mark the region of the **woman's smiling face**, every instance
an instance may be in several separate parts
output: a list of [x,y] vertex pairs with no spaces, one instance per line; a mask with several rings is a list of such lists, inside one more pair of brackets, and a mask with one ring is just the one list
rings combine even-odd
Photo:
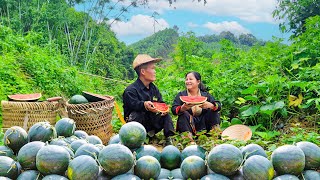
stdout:
[[194,89],[192,90],[197,90],[198,88],[198,86],[200,82],[200,80],[197,80],[193,73],[188,73],[190,74],[187,74],[185,81],[186,88],[189,90]]

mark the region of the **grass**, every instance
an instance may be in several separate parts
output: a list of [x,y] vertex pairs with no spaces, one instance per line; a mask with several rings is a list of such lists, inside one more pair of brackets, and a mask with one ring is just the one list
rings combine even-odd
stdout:
[[0,123],[0,145],[3,145],[3,137],[4,133],[3,135],[2,124],[2,120]]

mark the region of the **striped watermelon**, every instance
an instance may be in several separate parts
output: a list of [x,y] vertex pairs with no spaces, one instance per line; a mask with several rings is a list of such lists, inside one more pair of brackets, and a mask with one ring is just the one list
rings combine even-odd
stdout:
[[296,146],[292,145],[286,145],[278,147],[272,154],[271,157],[272,164],[278,175],[289,174],[297,175],[301,174],[305,167],[305,157],[304,153],[301,149]]
[[243,160],[241,151],[236,147],[232,145],[228,144],[222,144],[213,148],[210,152],[207,159],[209,168],[216,173],[218,173],[226,176],[235,174],[240,166]]

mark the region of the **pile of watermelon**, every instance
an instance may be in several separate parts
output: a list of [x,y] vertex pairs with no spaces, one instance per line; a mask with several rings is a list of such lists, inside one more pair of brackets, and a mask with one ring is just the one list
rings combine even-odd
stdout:
[[197,145],[190,145],[181,151],[173,145],[165,146],[161,152],[152,145],[144,145],[147,133],[144,127],[136,122],[131,122],[122,126],[118,134],[112,137],[108,144],[104,145],[98,137],[76,129],[75,121],[68,118],[62,118],[54,126],[46,122],[35,123],[27,132],[20,127],[14,126],[7,130],[4,136],[4,146],[0,146],[0,179],[74,179],[78,180],[105,179],[123,180],[138,179],[201,179],[207,180],[214,179],[225,180],[229,179],[264,180],[274,179],[278,180],[289,179],[299,179],[313,180],[320,179],[320,173],[316,170],[320,170],[320,149],[317,145],[310,142],[300,142],[294,145],[284,145],[273,151],[270,160],[262,147],[256,144],[250,144],[240,149],[230,144],[223,144],[213,147],[209,152]]

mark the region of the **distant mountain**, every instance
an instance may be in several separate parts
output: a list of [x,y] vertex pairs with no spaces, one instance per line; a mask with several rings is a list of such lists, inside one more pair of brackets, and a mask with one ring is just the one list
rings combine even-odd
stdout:
[[133,49],[135,52],[139,53],[148,54],[154,57],[158,57],[167,58],[170,53],[173,52],[174,48],[172,45],[176,43],[179,37],[179,35],[177,31],[177,29],[168,28],[158,32],[154,34],[128,46],[128,47]]
[[[148,54],[154,57],[168,58],[170,53],[174,51],[173,45],[176,44],[179,39],[178,28],[170,28],[158,32],[135,43],[128,46],[130,48],[136,53]],[[217,35],[214,34],[210,35],[199,36],[197,37],[203,44],[204,49],[219,49],[220,45],[219,43],[222,39],[226,39],[234,43],[238,47],[243,48],[247,48],[251,46],[258,45],[264,45],[265,41],[257,39],[254,35],[250,34],[242,34],[237,37],[232,33],[228,31],[224,31]],[[208,55],[211,56],[210,52]]]
[[211,43],[218,42],[223,39],[226,39],[234,43],[235,44],[242,46],[248,46],[259,45],[263,45],[266,43],[262,40],[257,39],[254,35],[250,34],[242,34],[237,37],[232,33],[228,31],[223,31],[218,35],[212,34],[214,35],[206,35],[197,37],[200,38],[198,39],[206,43]]

